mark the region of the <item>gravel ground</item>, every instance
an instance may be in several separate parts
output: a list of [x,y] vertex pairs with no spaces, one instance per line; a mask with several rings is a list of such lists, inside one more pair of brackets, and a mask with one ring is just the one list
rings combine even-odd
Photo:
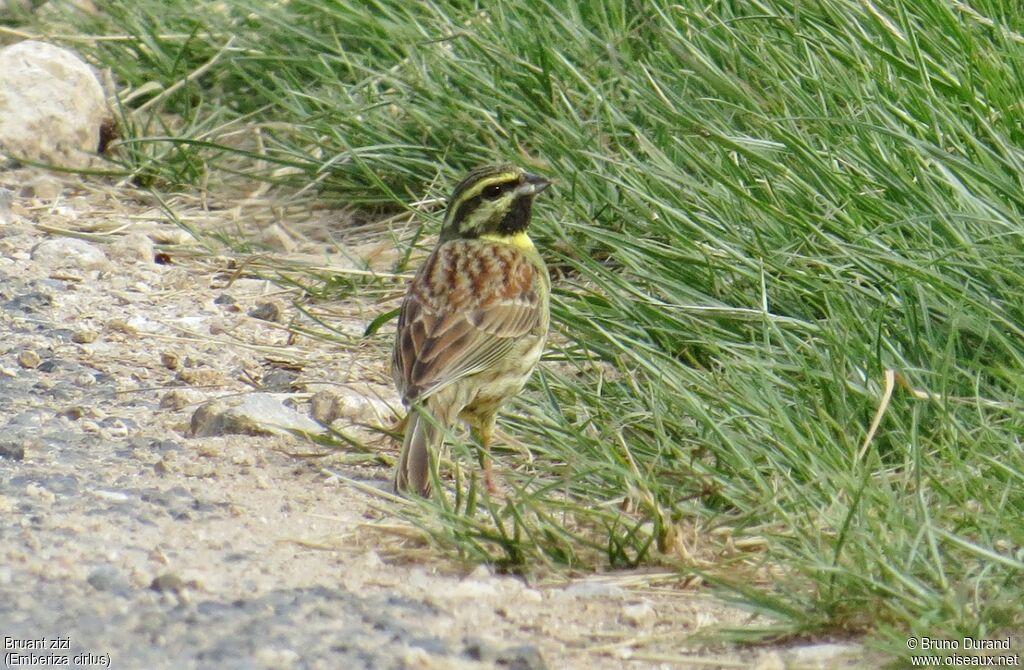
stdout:
[[[849,644],[749,650],[707,649],[686,642],[686,634],[711,625],[744,626],[747,617],[698,592],[629,588],[629,575],[598,576],[572,583],[533,583],[449,564],[381,508],[380,500],[347,478],[383,487],[388,474],[384,466],[349,467],[323,459],[295,458],[312,446],[292,436],[226,434],[216,426],[193,437],[191,421],[198,407],[215,398],[250,396],[256,381],[289,414],[319,388],[330,388],[347,400],[348,419],[385,423],[393,395],[383,357],[308,338],[295,338],[272,317],[291,309],[288,298],[264,280],[225,280],[225,259],[182,253],[190,239],[140,200],[26,171],[7,171],[0,180],[14,194],[9,209],[0,198],[0,515],[0,620],[6,665],[132,668],[463,668],[857,667],[861,649]],[[377,311],[354,300],[335,325],[357,334]],[[238,213],[224,209],[224,224],[235,226]],[[348,475],[332,478],[325,464]]]

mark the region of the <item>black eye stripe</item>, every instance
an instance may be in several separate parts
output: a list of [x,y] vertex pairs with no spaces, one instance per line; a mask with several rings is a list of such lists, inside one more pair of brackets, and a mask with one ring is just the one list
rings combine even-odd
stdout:
[[507,186],[506,184],[491,184],[484,188],[481,193],[482,198],[490,200],[500,196]]

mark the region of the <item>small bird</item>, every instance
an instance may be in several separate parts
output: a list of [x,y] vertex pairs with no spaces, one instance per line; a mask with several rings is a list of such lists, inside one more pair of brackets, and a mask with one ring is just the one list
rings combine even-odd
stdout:
[[498,411],[503,403],[522,389],[541,357],[549,326],[550,278],[545,264],[527,232],[534,198],[552,182],[508,163],[474,168],[455,188],[449,200],[440,237],[436,247],[410,283],[399,313],[393,357],[393,379],[408,411],[402,449],[393,478],[396,492],[412,491],[429,498],[431,487],[430,466],[432,450],[440,446],[444,431],[460,418],[469,424],[483,448],[484,481],[490,492],[495,490],[489,451]]

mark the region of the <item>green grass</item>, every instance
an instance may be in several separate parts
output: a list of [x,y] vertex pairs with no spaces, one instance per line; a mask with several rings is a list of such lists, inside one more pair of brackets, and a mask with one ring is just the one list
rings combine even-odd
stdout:
[[[553,320],[571,343],[548,356],[567,365],[546,367],[502,424],[533,452],[529,463],[508,454],[515,494],[499,505],[471,497],[435,502],[418,517],[445,547],[516,570],[543,562],[586,569],[662,562],[687,572],[695,568],[668,549],[676,527],[730,528],[732,541],[765,537],[767,551],[745,555],[708,533],[702,572],[741,602],[779,622],[765,636],[864,631],[879,646],[899,655],[907,635],[987,637],[1024,628],[1024,299],[1024,129],[1024,17],[1009,0],[862,0],[640,3],[557,0],[533,4],[449,2],[113,2],[82,30],[130,35],[128,40],[95,42],[86,52],[136,88],[151,81],[166,89],[214,59],[207,70],[132,117],[122,167],[163,188],[186,188],[219,168],[300,185],[316,179],[328,199],[393,212],[424,196],[443,196],[462,170],[485,159],[513,159],[561,179],[539,207],[535,235],[559,277]],[[226,134],[243,126],[260,135],[259,163],[224,148]],[[759,563],[783,568],[784,576],[755,582]],[[903,380],[883,404],[886,370]],[[158,112],[179,115],[174,128]],[[879,429],[866,440],[881,407]]]

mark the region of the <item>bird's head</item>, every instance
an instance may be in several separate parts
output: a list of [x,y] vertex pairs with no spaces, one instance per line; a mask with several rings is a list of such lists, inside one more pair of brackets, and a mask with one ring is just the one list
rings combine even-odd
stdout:
[[550,179],[529,173],[515,165],[499,164],[475,168],[457,185],[450,197],[441,234],[441,242],[456,239],[475,239],[483,237],[500,240],[513,238],[525,232],[529,224],[533,198],[551,184]]

